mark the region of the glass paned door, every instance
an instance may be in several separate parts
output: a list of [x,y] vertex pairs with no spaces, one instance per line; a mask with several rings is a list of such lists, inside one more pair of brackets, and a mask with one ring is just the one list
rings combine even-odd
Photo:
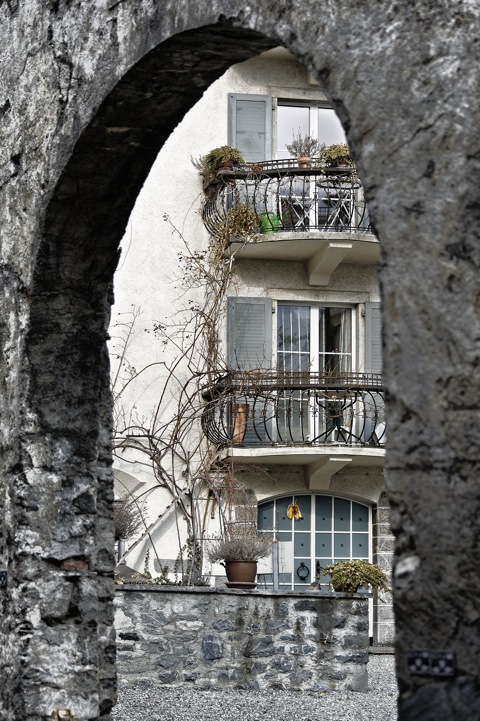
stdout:
[[277,371],[282,374],[283,390],[278,390],[277,407],[277,441],[281,443],[300,443],[309,441],[309,422],[308,395],[301,391],[293,391],[290,387],[293,381],[293,374],[304,373],[308,375],[311,363],[311,309],[307,306],[278,305],[277,314]]
[[[284,206],[288,211],[287,219],[295,230],[305,230],[320,227],[334,230],[350,224],[353,207],[352,203],[353,199],[349,183],[345,188],[335,183],[331,188],[326,184],[319,185],[306,175],[305,177],[297,177],[290,185],[280,188]],[[276,159],[285,160],[292,157],[286,148],[299,133],[303,136],[309,135],[320,143],[320,147],[346,143],[345,133],[338,117],[332,108],[296,104],[280,103],[277,109]]]
[[[345,498],[311,494],[313,495],[288,496],[268,501],[258,507],[258,527],[263,531],[275,530],[279,545],[279,576],[281,589],[305,590],[320,574],[321,569],[334,562],[355,559],[371,560],[371,511],[368,506]],[[298,505],[301,511],[301,519],[288,519],[288,508],[291,503]],[[327,590],[329,578],[323,575],[320,580],[322,590]],[[282,552],[283,545],[290,551],[293,547],[293,554]],[[271,587],[274,579],[266,578],[266,585]]]
[[[351,308],[341,308],[279,304],[277,311],[277,369],[282,378],[283,390],[278,390],[276,431],[278,443],[311,443],[346,442],[352,422],[353,409],[351,399],[314,388],[314,374],[331,375],[352,371],[352,335]],[[295,384],[304,386],[297,391],[292,388]]]

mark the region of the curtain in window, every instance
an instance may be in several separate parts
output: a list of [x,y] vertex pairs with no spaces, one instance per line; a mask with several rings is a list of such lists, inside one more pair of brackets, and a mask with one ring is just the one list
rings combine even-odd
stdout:
[[320,372],[341,373],[351,371],[351,337],[352,333],[351,320],[351,309],[329,308],[321,308],[319,316],[319,368]]
[[310,364],[310,308],[306,306],[297,306],[279,305],[277,318],[277,366],[279,371],[286,372],[294,372],[308,371]]

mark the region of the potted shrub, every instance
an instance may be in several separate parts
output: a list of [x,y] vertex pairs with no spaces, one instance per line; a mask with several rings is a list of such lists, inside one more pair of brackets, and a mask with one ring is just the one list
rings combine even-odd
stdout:
[[121,561],[125,553],[125,542],[134,536],[144,524],[141,507],[135,498],[126,495],[114,502],[113,512],[114,516],[114,539],[117,543],[118,555],[118,561]]
[[343,168],[347,167],[350,168],[354,166],[354,163],[350,153],[350,147],[346,144],[333,144],[327,147],[323,147],[320,151],[319,156],[322,165],[323,165],[327,168]]
[[255,527],[251,523],[236,525],[232,524],[226,529],[223,536],[210,542],[207,552],[207,556],[211,562],[219,562],[225,568],[228,581],[226,585],[231,588],[254,588],[256,584],[257,561],[270,553],[272,540],[258,535]]
[[323,568],[320,575],[325,576],[330,576],[330,585],[335,592],[356,593],[361,587],[373,590],[380,590],[389,591],[388,580],[385,574],[378,566],[359,559],[355,560],[333,563]]
[[245,162],[243,154],[237,149],[226,145],[211,150],[205,155],[200,157],[196,160],[192,159],[193,164],[202,176],[214,176],[222,169],[231,169],[233,165],[239,165]]
[[307,167],[311,164],[311,160],[314,155],[319,153],[325,147],[318,142],[318,140],[308,135],[302,136],[300,129],[299,129],[298,134],[293,136],[292,143],[285,145],[288,152],[297,159],[299,167]]

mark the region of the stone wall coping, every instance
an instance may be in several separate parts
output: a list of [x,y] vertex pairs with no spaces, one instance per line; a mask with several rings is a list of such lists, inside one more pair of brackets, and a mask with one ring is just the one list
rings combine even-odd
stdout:
[[353,594],[329,591],[318,591],[314,590],[306,591],[281,590],[261,589],[250,589],[249,590],[196,586],[177,586],[165,584],[159,585],[151,584],[116,584],[115,589],[116,592],[176,593],[185,594],[211,594],[232,596],[233,595],[248,595],[274,597],[327,598],[343,598],[360,600],[364,599],[367,600],[372,597],[373,593],[367,592]]

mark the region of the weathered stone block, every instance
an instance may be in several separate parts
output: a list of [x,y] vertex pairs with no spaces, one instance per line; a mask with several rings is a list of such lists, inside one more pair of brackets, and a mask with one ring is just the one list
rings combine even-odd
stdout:
[[216,636],[209,634],[203,636],[202,643],[203,657],[206,661],[210,661],[218,659],[223,657],[224,653],[224,646],[222,641]]
[[161,674],[158,675],[158,681],[163,684],[171,684],[177,681],[177,674],[174,670],[170,672]]
[[351,648],[353,649],[358,648],[364,648],[364,643],[363,639],[361,635],[345,635],[343,639],[342,644],[344,648]]
[[290,647],[289,652],[294,655],[302,655],[314,653],[316,652],[316,646],[312,645],[304,644],[303,645]]
[[318,601],[309,599],[296,602],[294,606],[294,610],[298,612],[305,611],[317,612],[318,608]]
[[256,638],[248,640],[243,649],[243,655],[248,658],[254,656],[272,656],[275,652],[273,637],[264,637],[262,638]]
[[211,625],[213,629],[221,632],[234,631],[236,628],[236,624],[234,620],[225,619],[221,619],[216,621]]
[[296,689],[294,688],[301,689],[303,685],[307,683],[311,680],[312,676],[312,671],[299,671],[289,675],[290,688]]
[[348,689],[353,691],[360,692],[368,692],[368,677],[366,668],[353,675],[349,680],[347,686]]
[[277,670],[283,673],[293,670],[293,661],[286,656],[282,656],[277,658],[273,661],[272,667]]

